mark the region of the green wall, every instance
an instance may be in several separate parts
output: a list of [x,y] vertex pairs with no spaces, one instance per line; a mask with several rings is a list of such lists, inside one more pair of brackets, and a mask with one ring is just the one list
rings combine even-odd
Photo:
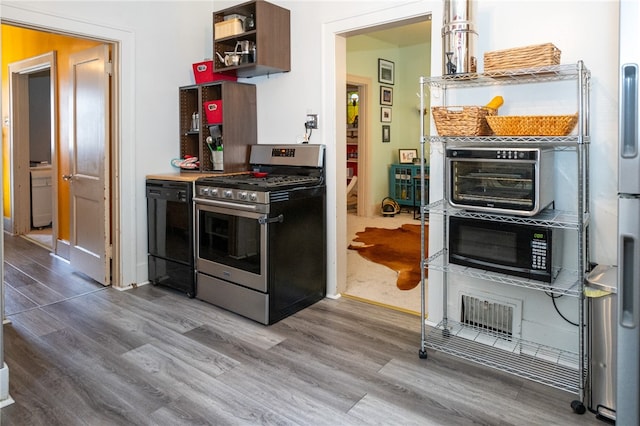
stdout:
[[[369,136],[370,157],[373,163],[371,168],[372,202],[381,202],[384,197],[388,196],[388,175],[389,165],[398,162],[398,150],[410,148],[420,149],[419,96],[419,76],[430,76],[430,58],[431,44],[427,42],[404,47],[386,43],[366,35],[360,35],[347,38],[347,74],[370,79],[372,83],[370,100],[369,98],[371,115],[369,122],[370,129]],[[393,87],[392,123],[381,123],[380,118],[380,86]],[[394,62],[395,77],[393,85],[378,82],[378,58]],[[389,124],[391,128],[391,142],[382,143],[382,124]],[[427,131],[430,126],[425,122]]]

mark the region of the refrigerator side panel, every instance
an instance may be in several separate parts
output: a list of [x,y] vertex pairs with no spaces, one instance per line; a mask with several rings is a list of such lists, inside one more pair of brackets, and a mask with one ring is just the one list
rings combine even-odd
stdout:
[[640,194],[640,148],[639,144],[640,122],[640,111],[638,102],[640,86],[640,45],[637,41],[640,37],[640,7],[637,0],[620,0],[620,37],[619,100],[619,158],[618,181],[618,193]]
[[619,211],[618,226],[618,279],[617,374],[616,402],[617,420],[617,425],[640,425],[640,411],[638,400],[640,393],[640,223],[640,198],[634,197],[620,196],[618,206]]

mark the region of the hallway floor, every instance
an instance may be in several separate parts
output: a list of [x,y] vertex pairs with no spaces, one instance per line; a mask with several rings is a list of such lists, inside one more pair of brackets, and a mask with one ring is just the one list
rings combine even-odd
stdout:
[[[392,308],[419,315],[420,311],[420,285],[410,290],[399,290],[396,285],[397,273],[385,266],[370,261],[362,257],[357,251],[347,249],[347,287],[344,296],[349,296],[372,303],[387,306]],[[362,231],[367,227],[374,227],[394,229],[408,223],[419,225],[420,221],[413,218],[413,214],[404,211],[392,217],[379,216],[375,217],[360,217],[353,214],[347,214],[348,245],[356,236],[356,232]]]

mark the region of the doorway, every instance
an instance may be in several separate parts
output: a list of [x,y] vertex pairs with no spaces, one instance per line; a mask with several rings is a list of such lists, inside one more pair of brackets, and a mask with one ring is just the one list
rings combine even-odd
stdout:
[[[22,235],[44,247],[71,263],[77,271],[85,273],[104,285],[109,285],[118,263],[112,261],[112,249],[117,255],[117,241],[112,241],[109,232],[117,215],[117,202],[108,200],[119,193],[112,178],[118,162],[99,161],[95,158],[117,159],[119,151],[111,136],[119,121],[114,114],[113,94],[118,82],[114,62],[119,47],[115,43],[3,23],[3,32],[9,33],[14,43],[2,53],[14,61],[9,66],[9,142],[11,157],[9,164],[10,190],[10,206],[5,212],[5,228],[15,235]],[[84,177],[94,172],[102,178],[97,181],[103,189],[88,191],[92,194],[100,194],[96,202],[85,202],[85,197],[78,198],[79,191],[85,191]],[[104,266],[85,271],[87,262],[76,255],[76,247],[89,254]],[[29,52],[38,52],[42,43],[54,49],[49,53],[23,59]],[[95,213],[100,205],[105,212],[98,217]],[[80,225],[91,226],[78,231]],[[96,250],[87,250],[87,243]],[[95,219],[96,225],[86,218]],[[58,69],[57,61],[64,65]],[[84,120],[79,120],[80,111]]]
[[368,160],[369,144],[368,129],[369,117],[367,105],[371,82],[369,78],[352,75],[348,75],[346,91],[347,114],[346,121],[346,148],[347,188],[346,192],[347,202],[347,213],[365,217],[368,213],[366,207],[369,203],[369,181],[367,177],[369,173]]
[[57,109],[55,77],[57,74],[56,51],[48,53],[9,64],[10,109],[13,121],[11,144],[12,159],[11,166],[12,185],[11,210],[11,232],[16,235],[24,235],[29,239],[55,253],[56,249],[54,243],[57,239],[57,225],[54,213],[57,209],[57,185],[53,186],[56,167],[52,160],[56,158],[57,135],[56,126]]
[[[389,172],[390,164],[397,162],[398,149],[417,142],[419,138],[419,116],[415,114],[416,90],[419,75],[429,75],[429,61],[430,53],[431,25],[430,14],[346,33],[346,112],[347,120],[346,127],[347,181],[349,182],[350,168],[357,169],[356,196],[357,206],[354,210],[353,189],[347,186],[345,217],[346,239],[345,244],[346,274],[344,287],[339,291],[342,295],[420,315],[420,299],[418,286],[410,291],[397,289],[394,271],[361,259],[359,255],[348,248],[358,232],[363,231],[366,227],[393,228],[416,223],[413,214],[409,213],[397,215],[393,218],[382,217],[378,201],[388,196]],[[385,83],[386,88],[392,93],[392,99],[382,99],[377,69],[373,71],[371,64],[376,64],[380,56],[392,58],[395,62],[396,83]],[[385,138],[381,119],[378,115],[382,105],[393,107],[395,117],[393,122],[385,127],[392,129],[390,138]],[[352,131],[351,122],[357,112],[359,117],[367,107],[373,109],[368,125],[358,122],[357,131]],[[368,73],[370,82],[354,81],[354,72]],[[360,206],[361,196],[364,192],[373,202]],[[372,93],[368,100],[360,99],[363,89]],[[361,139],[362,129],[370,129],[369,138]],[[351,150],[357,150],[357,161],[352,160],[350,154]],[[359,98],[355,106],[352,102],[352,98]],[[362,155],[363,148],[369,150]]]

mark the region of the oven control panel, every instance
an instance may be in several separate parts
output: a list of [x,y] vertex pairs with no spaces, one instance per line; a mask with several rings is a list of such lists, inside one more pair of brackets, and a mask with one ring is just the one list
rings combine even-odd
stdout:
[[263,192],[229,188],[223,188],[207,186],[197,186],[196,191],[197,195],[206,199],[214,199],[231,200],[262,204],[268,203],[268,193]]

